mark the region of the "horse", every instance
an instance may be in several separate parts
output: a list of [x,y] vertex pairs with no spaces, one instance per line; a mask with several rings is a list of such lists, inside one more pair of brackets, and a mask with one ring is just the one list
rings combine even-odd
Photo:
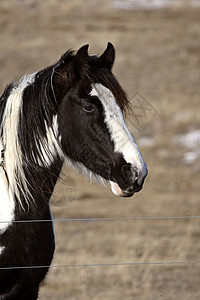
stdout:
[[81,47],[78,51],[68,50],[56,63],[37,72],[23,77],[17,82],[13,82],[6,87],[0,99],[0,149],[1,153],[0,164],[0,299],[7,300],[17,299],[24,300],[34,300],[38,298],[40,284],[45,277],[51,264],[55,247],[53,224],[49,202],[64,163],[68,164],[84,175],[110,183],[111,189],[115,195],[123,197],[130,197],[141,190],[148,171],[145,162],[137,145],[126,125],[124,116],[130,105],[125,93],[112,72],[115,55],[114,46],[109,42],[102,55],[88,55],[88,44]]

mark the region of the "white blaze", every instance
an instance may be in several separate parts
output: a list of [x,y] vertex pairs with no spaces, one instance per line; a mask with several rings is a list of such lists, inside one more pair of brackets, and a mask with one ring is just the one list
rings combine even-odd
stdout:
[[[0,211],[0,234],[2,234],[7,228],[10,224],[11,222],[14,218],[14,207],[15,207],[13,198],[10,190],[9,189],[7,179],[4,171],[3,168],[0,167]],[[0,248],[1,250],[1,246]]]
[[[120,108],[117,104],[113,95],[109,89],[99,83],[95,83],[90,94],[92,96],[97,96],[101,102],[103,106],[105,114],[105,121],[108,127],[109,131],[111,135],[111,138],[114,143],[115,151],[121,153],[126,161],[128,163],[137,168],[139,172],[138,183],[141,183],[147,172],[147,168],[143,158],[137,145],[126,125],[124,119],[122,112]],[[120,196],[119,187],[115,184],[111,182],[112,191],[116,194]]]

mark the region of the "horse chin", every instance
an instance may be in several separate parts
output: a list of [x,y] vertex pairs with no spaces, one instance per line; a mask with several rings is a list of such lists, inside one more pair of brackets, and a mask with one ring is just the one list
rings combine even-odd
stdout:
[[114,195],[115,194],[116,196],[123,197],[130,197],[134,195],[134,192],[128,193],[124,191],[120,188],[118,184],[112,181],[110,181],[111,189]]

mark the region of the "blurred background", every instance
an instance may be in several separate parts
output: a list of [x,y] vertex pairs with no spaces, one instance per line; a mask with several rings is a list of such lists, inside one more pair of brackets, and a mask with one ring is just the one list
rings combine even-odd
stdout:
[[[80,221],[55,222],[56,248],[53,265],[141,263],[137,265],[122,265],[51,268],[45,281],[41,286],[39,299],[46,300],[81,299],[85,300],[114,299],[140,299],[144,300],[167,299],[200,299],[200,263],[188,264],[184,263],[166,264],[170,262],[185,262],[200,261],[200,218],[173,218],[173,217],[200,216],[200,98],[200,0],[145,0],[141,1],[65,0],[0,0],[0,89],[2,93],[6,84],[26,73],[32,73],[55,62],[68,48],[77,49],[86,43],[90,43],[89,54],[102,54],[108,41],[112,42],[116,49],[116,59],[113,71],[126,92],[134,109],[134,113],[127,115],[127,123],[140,148],[149,170],[143,190],[132,198],[124,199],[115,197],[108,189],[89,182],[66,166],[68,187],[61,181],[56,187],[52,201],[52,211],[54,219],[67,218],[112,218],[141,217],[138,219],[118,220]],[[171,217],[164,219],[146,218],[142,217]]]

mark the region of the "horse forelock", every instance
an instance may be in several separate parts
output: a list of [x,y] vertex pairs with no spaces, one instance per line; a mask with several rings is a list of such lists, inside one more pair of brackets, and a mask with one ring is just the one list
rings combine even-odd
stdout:
[[130,109],[129,102],[129,101],[126,94],[112,72],[97,60],[100,58],[97,56],[91,56],[93,57],[89,57],[89,65],[90,67],[88,72],[88,76],[90,79],[92,83],[100,83],[111,91],[114,97],[116,102],[124,113],[129,109]]

